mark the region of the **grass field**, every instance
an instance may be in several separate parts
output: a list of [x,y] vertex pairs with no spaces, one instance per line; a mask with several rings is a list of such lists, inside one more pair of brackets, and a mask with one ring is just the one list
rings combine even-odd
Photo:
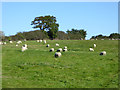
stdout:
[[[12,43],[14,44],[7,43],[7,45],[3,45],[2,48],[2,87],[5,88],[118,88],[118,41],[116,40],[92,40],[94,41],[86,40],[48,40],[47,43],[49,43],[50,47],[46,47],[46,44],[40,43],[35,42],[37,41],[28,41],[24,42],[17,47],[15,46],[16,42]],[[56,50],[60,47],[55,47],[55,43],[59,43],[61,48],[65,46],[69,47],[67,52],[62,52],[62,56],[59,58],[55,58],[54,56],[55,52],[49,52],[49,48],[54,47],[56,52]],[[24,43],[28,44],[28,48],[25,52],[21,52],[21,47]],[[97,46],[94,52],[90,52],[89,49],[95,42]],[[106,56],[101,56],[98,54],[102,51],[104,51],[108,52]]]

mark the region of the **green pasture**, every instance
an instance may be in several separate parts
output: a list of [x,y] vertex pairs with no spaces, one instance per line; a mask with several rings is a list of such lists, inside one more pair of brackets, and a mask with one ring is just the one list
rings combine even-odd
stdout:
[[[2,45],[2,87],[5,88],[117,88],[118,86],[118,41],[116,40],[47,40],[47,44],[42,43],[39,43],[35,41],[28,41],[24,42],[17,47],[16,46],[16,41],[11,44],[7,42],[7,44],[6,45]],[[54,55],[57,49],[59,48],[63,48],[65,46],[69,47],[67,52],[62,52],[62,56],[59,58],[55,58]],[[21,48],[23,44],[27,44],[29,49],[24,52],[21,52]],[[94,42],[97,46],[94,50],[94,52],[90,52],[88,48],[93,47]],[[98,54],[102,51],[106,51],[108,55],[104,56],[101,56]],[[55,52],[49,52],[50,48],[55,48]],[[60,46],[58,47],[55,46],[56,43],[59,43]],[[48,44],[50,44],[50,47],[45,47]]]

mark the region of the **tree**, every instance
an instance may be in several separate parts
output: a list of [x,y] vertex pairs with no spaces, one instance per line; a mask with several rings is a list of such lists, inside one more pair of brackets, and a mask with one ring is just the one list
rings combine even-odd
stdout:
[[21,32],[19,32],[15,35],[17,35],[18,39],[24,39],[24,37]]
[[68,35],[64,32],[62,31],[58,31],[57,34],[57,39],[63,40],[67,40],[68,39]]
[[79,30],[75,29],[70,30],[72,31],[67,30],[67,32],[69,39],[85,39],[86,35],[87,35],[86,31],[85,31],[82,29]]
[[120,34],[118,33],[113,33],[111,34],[110,34],[109,38],[119,39],[120,38]]
[[44,32],[45,34],[47,31],[47,35],[48,35],[50,39],[53,39],[57,37],[57,33],[59,25],[60,24],[55,23],[58,21],[56,21],[56,17],[48,15],[49,16],[43,16],[37,17],[33,20],[35,21],[30,22],[32,23],[30,24],[35,26],[32,28],[38,28]]

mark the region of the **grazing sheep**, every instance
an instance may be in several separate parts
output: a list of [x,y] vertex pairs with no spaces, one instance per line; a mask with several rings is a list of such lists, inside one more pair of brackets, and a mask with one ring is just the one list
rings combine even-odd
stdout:
[[18,41],[17,44],[23,43],[22,42],[22,41]]
[[60,48],[56,51],[58,52],[62,52],[62,48]]
[[10,41],[8,42],[12,43],[14,42]]
[[112,40],[115,40],[113,37]]
[[27,44],[24,44],[22,47],[22,52],[28,49],[27,46]]
[[93,40],[95,39],[91,39],[89,40]]
[[15,45],[18,46],[18,44]]
[[3,42],[3,45],[6,45],[6,42]]
[[26,48],[27,48],[27,44],[24,44]]
[[2,45],[2,42],[0,42],[0,45]]
[[27,44],[25,44],[21,47],[26,47],[27,49]]
[[36,41],[39,42],[39,40]]
[[63,49],[63,52],[66,52],[67,50],[68,49]]
[[59,45],[57,42],[56,44],[57,48]]
[[41,42],[42,42],[42,40],[38,41]]
[[56,52],[55,55],[56,58],[61,56],[62,54],[60,52]]
[[67,46],[64,46],[64,49],[67,49]]
[[48,43],[46,47],[49,47],[50,45]]
[[26,39],[23,40],[26,41]]
[[94,49],[96,46],[96,44],[94,44]]
[[44,40],[44,44],[46,44],[46,40]]
[[99,54],[102,55],[106,55],[106,51],[103,51]]
[[54,48],[52,48],[48,51],[53,52],[54,50]]
[[22,51],[23,53],[26,49],[27,51],[27,47],[22,47]]
[[89,51],[94,51],[94,49],[93,48],[89,48]]

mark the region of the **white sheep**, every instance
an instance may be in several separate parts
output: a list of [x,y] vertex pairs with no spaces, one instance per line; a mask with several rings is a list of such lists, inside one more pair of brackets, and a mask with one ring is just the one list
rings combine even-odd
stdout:
[[27,49],[27,47],[29,45],[26,44],[24,44]]
[[57,48],[59,45],[57,42],[56,44]]
[[44,40],[44,44],[46,44],[46,40]]
[[46,47],[49,47],[50,45],[48,43]]
[[23,52],[28,49],[26,47],[22,47],[22,52]]
[[62,54],[60,52],[56,52],[55,55],[56,58],[61,56]]
[[3,45],[6,45],[6,42],[3,42]]
[[96,44],[93,45],[95,49],[96,45]]
[[62,48],[60,48],[56,51],[58,52],[62,52]]
[[25,38],[24,41],[27,41]]
[[18,44],[15,45],[18,46]]
[[68,49],[63,49],[63,52],[66,52],[67,50]]
[[0,42],[0,45],[2,45],[2,42]]
[[8,42],[12,43],[14,42],[10,41]]
[[26,47],[27,49],[27,44],[25,44],[21,47]]
[[54,48],[52,48],[48,51],[53,52],[54,50]]
[[42,40],[38,41],[41,42],[42,42]]
[[113,37],[112,40],[115,40]]
[[67,46],[64,46],[64,49],[67,49]]
[[22,52],[28,49],[27,46],[27,44],[24,44],[22,47]]
[[89,48],[89,51],[94,51],[94,49],[93,48]]
[[39,42],[39,40],[36,41]]
[[102,55],[106,55],[106,51],[103,51],[99,54]]
[[18,41],[17,44],[23,43],[22,42],[22,41]]

